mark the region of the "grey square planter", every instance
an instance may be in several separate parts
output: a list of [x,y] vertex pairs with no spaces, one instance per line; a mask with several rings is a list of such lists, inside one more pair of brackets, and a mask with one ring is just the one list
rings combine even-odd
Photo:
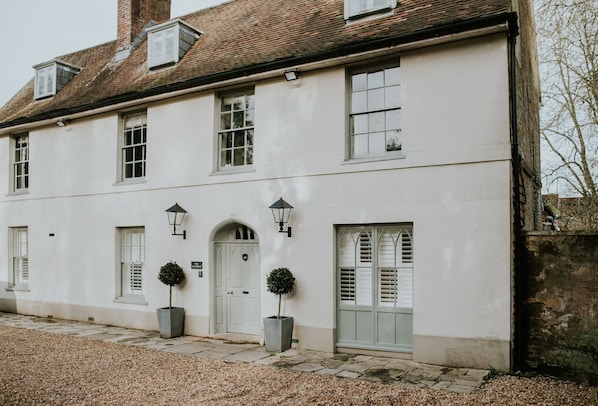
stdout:
[[271,316],[263,319],[264,325],[264,335],[267,351],[276,352],[283,352],[290,348],[291,348],[293,324],[293,317],[286,317],[284,316],[279,319],[275,316]]
[[185,318],[184,308],[176,307],[170,308],[166,307],[157,309],[157,313],[160,335],[163,338],[172,338],[182,336],[184,329],[184,316]]

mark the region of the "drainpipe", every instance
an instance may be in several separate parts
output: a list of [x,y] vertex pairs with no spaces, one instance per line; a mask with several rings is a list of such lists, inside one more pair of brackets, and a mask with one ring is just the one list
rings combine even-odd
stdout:
[[508,39],[509,51],[510,112],[511,142],[513,189],[513,206],[514,214],[513,218],[514,258],[513,264],[514,292],[514,331],[511,367],[513,371],[521,370],[523,362],[523,350],[524,320],[522,316],[523,308],[523,294],[522,290],[525,279],[521,268],[522,236],[521,199],[520,193],[521,189],[521,159],[519,151],[518,128],[517,89],[517,79],[516,42],[519,34],[517,21],[514,17],[509,23]]

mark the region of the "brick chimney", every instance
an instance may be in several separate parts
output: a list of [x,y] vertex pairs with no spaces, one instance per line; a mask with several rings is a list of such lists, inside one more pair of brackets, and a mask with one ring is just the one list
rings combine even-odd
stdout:
[[170,20],[171,0],[118,0],[118,18],[117,57],[118,60],[127,56],[135,42],[141,35],[150,22],[159,23]]

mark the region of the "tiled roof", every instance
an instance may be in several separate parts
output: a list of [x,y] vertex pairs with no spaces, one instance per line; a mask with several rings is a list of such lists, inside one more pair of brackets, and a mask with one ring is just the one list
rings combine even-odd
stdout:
[[147,64],[147,38],[142,41],[127,58],[118,62],[112,62],[117,48],[115,41],[56,58],[82,68],[81,72],[52,98],[36,101],[33,97],[33,79],[0,110],[0,128],[28,122],[57,117],[147,96],[271,69],[289,67],[305,62],[345,55],[358,51],[402,43],[453,31],[465,30],[506,21],[511,11],[510,0],[400,0],[392,15],[347,24],[344,19],[343,0],[234,0],[221,5],[193,13],[180,18],[204,33],[176,66],[148,73]]

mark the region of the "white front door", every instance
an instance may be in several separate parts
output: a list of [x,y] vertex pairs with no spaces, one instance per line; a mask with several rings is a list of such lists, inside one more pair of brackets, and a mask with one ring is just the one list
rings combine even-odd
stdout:
[[251,334],[259,334],[261,329],[261,321],[259,287],[259,251],[258,244],[254,243],[244,243],[234,244],[230,243],[228,247],[227,314],[227,328],[228,332]]

